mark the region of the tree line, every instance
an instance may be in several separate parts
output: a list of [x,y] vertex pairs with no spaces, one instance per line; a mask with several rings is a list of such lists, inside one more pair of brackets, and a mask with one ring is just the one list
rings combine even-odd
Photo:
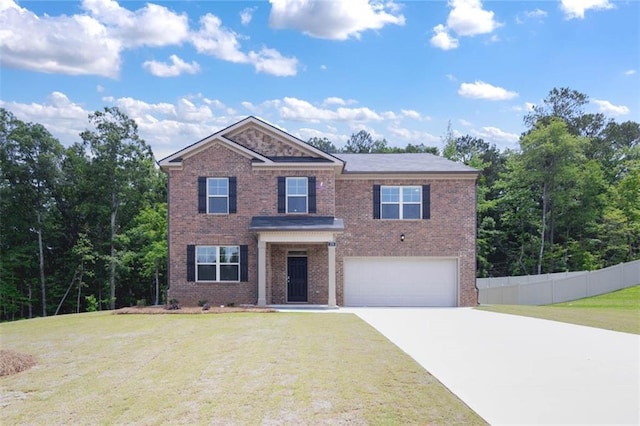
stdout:
[[2,172],[0,183],[0,320],[7,320],[64,313],[91,311],[143,303],[159,303],[165,286],[167,257],[166,178],[156,165],[150,148],[138,135],[136,123],[116,108],[107,108],[89,115],[90,128],[80,134],[80,141],[65,149],[41,124],[21,122],[8,110],[0,109],[0,168]]
[[[157,168],[150,147],[139,137],[136,123],[116,108],[107,108],[89,115],[89,128],[79,135],[80,141],[66,148],[40,124],[22,122],[4,108],[0,112],[0,320],[107,309],[130,305],[163,303],[167,280],[167,235],[166,176]],[[630,121],[618,123],[600,113],[585,113],[589,96],[567,88],[553,89],[544,100],[524,117],[525,131],[520,137],[518,149],[500,151],[495,145],[470,135],[455,136],[449,128],[444,136],[444,157],[482,170],[478,185],[477,231],[478,277],[503,276],[578,270],[591,270],[640,258],[640,124]],[[390,148],[385,138],[376,140],[364,130],[351,136],[341,152],[426,152],[438,155],[438,149],[421,144]],[[309,143],[327,152],[339,152],[327,138],[311,138]]]

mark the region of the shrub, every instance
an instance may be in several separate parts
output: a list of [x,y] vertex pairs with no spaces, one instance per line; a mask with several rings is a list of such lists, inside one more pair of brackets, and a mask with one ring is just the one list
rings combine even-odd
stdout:
[[173,298],[169,301],[169,304],[166,309],[171,310],[179,310],[180,308],[179,302],[177,299]]

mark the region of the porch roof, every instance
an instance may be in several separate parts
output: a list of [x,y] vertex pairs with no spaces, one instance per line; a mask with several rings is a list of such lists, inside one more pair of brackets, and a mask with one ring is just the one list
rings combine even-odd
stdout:
[[268,231],[302,231],[306,232],[313,231],[321,231],[342,232],[344,229],[344,223],[342,219],[337,218],[330,216],[256,216],[252,218],[249,229],[253,231],[261,232]]

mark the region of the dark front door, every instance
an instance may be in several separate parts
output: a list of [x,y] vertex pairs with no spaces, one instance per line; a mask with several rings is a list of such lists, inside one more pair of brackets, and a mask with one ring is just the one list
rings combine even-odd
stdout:
[[288,276],[287,283],[287,302],[307,302],[308,293],[307,268],[307,257],[288,257],[288,261],[287,272]]

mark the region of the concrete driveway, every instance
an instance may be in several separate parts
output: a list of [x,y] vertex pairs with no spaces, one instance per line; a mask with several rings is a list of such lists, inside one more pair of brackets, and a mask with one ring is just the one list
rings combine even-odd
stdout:
[[640,424],[640,336],[550,321],[481,311],[468,308],[342,308],[340,312],[353,312],[374,327],[413,358],[488,422],[494,425],[541,424]]

